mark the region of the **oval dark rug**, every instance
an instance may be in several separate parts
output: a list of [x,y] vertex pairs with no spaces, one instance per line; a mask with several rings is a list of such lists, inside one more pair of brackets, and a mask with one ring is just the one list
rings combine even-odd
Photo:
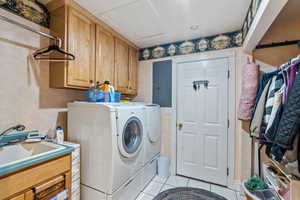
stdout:
[[227,200],[227,199],[219,195],[209,191],[203,189],[187,187],[177,187],[179,188],[175,188],[169,189],[158,194],[153,200]]

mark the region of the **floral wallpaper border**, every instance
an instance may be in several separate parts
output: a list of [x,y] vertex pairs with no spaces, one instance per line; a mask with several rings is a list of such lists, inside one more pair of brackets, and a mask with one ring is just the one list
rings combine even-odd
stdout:
[[245,39],[251,26],[259,8],[263,0],[252,0],[248,9],[247,14],[242,27],[242,30],[233,32],[225,33],[218,35],[206,37],[183,41],[165,44],[140,49],[139,54],[139,59],[140,61],[144,60],[161,58],[171,56],[190,54],[195,53],[213,50],[219,50],[229,48],[238,47],[242,46],[243,42]]
[[10,12],[20,16],[31,21],[47,28],[49,28],[50,24],[50,14],[46,7],[42,4],[35,0],[0,0],[0,8],[2,8]]
[[242,46],[243,40],[242,31],[236,31],[234,32],[224,33],[222,34],[206,37],[183,41],[165,44],[146,48],[140,49],[139,54],[139,59],[140,61],[144,60],[161,58],[170,56],[183,55],[201,52],[215,50],[219,50],[229,48],[238,47]]

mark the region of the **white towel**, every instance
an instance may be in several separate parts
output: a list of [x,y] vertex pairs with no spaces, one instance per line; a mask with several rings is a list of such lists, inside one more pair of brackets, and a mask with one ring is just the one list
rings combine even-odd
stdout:
[[48,200],[68,200],[68,190],[65,190],[63,191],[51,198]]

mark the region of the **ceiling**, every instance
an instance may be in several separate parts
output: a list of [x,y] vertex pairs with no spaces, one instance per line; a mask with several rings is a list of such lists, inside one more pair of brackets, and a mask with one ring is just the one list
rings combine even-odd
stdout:
[[[141,48],[166,43],[190,39],[239,30],[243,22],[251,0],[75,0],[80,5],[105,22],[117,31]],[[43,1],[50,1],[48,0],[40,0]]]

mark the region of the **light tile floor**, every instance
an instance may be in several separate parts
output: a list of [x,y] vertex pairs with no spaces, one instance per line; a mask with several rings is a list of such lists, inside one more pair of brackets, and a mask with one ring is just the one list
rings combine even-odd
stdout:
[[211,191],[220,195],[223,196],[229,200],[244,200],[244,198],[240,193],[227,188],[211,184],[204,182],[194,180],[183,177],[177,176],[171,176],[168,178],[164,179],[157,176],[156,176],[142,192],[137,198],[136,200],[151,200],[158,194],[163,191],[176,187],[192,187],[204,189],[210,191]]

